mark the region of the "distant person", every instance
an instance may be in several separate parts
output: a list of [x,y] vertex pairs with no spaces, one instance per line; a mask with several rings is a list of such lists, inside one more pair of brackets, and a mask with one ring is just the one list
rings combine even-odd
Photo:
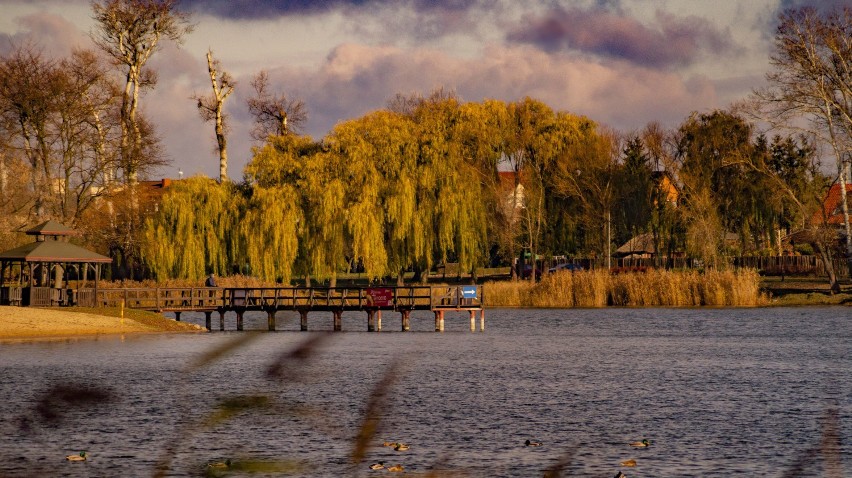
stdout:
[[215,274],[211,273],[210,273],[205,282],[205,286],[208,287],[217,287],[215,276]]

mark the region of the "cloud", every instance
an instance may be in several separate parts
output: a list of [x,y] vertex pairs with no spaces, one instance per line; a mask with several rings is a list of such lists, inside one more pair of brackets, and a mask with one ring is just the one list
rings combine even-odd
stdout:
[[57,58],[68,56],[74,48],[94,48],[93,44],[88,36],[74,25],[59,15],[48,13],[39,13],[20,17],[17,22],[22,29],[14,34],[0,34],[0,54],[5,55],[17,47],[29,44],[35,45],[49,56]]
[[356,117],[383,107],[395,93],[428,92],[439,87],[455,90],[466,101],[481,101],[487,98],[514,101],[530,96],[540,99],[555,108],[581,114],[618,128],[637,128],[654,119],[669,124],[677,124],[693,110],[719,106],[719,99],[713,83],[699,76],[683,79],[678,75],[619,61],[603,63],[576,56],[550,54],[525,46],[504,47],[492,45],[480,58],[459,60],[436,50],[405,50],[387,46],[381,47],[347,44],[336,48],[321,67],[314,71],[279,70],[269,72],[273,83],[288,85],[291,91],[299,91],[309,110],[309,129],[314,135],[323,134],[338,121]]
[[848,7],[850,6],[848,0],[781,0],[778,9],[778,13],[790,8],[812,7],[822,11],[826,11],[837,8]]
[[189,10],[229,19],[267,19],[287,15],[305,15],[321,13],[337,10],[369,9],[390,7],[404,5],[412,7],[417,11],[426,12],[444,11],[457,12],[467,10],[481,0],[410,0],[403,2],[396,0],[246,0],[184,0],[181,4],[182,8]]
[[507,34],[507,40],[536,46],[550,52],[573,50],[627,60],[639,64],[658,67],[681,66],[693,63],[704,53],[722,54],[735,52],[735,48],[726,32],[717,31],[707,20],[695,16],[679,17],[659,11],[656,15],[656,23],[653,28],[642,24],[636,19],[621,13],[598,8],[586,10],[575,8],[570,9],[556,8],[543,15],[527,15],[522,19],[523,26]]

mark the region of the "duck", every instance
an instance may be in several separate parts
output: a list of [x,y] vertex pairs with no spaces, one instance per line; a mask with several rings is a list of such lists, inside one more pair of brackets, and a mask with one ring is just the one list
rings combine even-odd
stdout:
[[623,473],[619,471],[615,476],[614,478],[627,478],[627,476]]
[[650,446],[650,441],[646,439],[642,439],[644,440],[629,443],[630,446],[635,447],[646,447]]
[[525,446],[530,446],[535,447],[542,446],[542,443],[537,441],[532,441],[528,439],[525,442]]
[[399,444],[396,442],[392,442],[387,441],[383,442],[383,444],[384,447],[395,447]]
[[400,464],[396,464],[398,465],[391,466],[387,468],[387,471],[392,472],[402,472],[404,471],[404,467]]
[[635,467],[637,464],[636,460],[632,459],[630,459],[620,462],[620,465],[626,467]]
[[384,462],[380,462],[382,461],[375,463],[370,465],[370,469],[375,470],[379,470],[384,468]]
[[395,447],[394,448],[395,451],[406,451],[410,449],[409,445],[402,443],[397,443]]
[[229,468],[231,465],[231,461],[232,460],[228,459],[224,462],[215,462],[207,464],[208,468],[217,468],[215,469]]
[[87,455],[85,451],[81,451],[79,454],[75,455],[69,455],[64,458],[69,461],[86,461],[87,459]]

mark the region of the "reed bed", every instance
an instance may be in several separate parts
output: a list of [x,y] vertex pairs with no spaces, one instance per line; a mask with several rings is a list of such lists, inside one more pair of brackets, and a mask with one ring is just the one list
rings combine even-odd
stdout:
[[735,271],[678,271],[656,270],[615,274],[600,270],[571,272],[567,271],[546,275],[538,282],[522,281],[485,283],[484,295],[488,307],[547,307],[556,308],[622,306],[638,307],[649,306],[679,307],[690,306],[754,306],[765,305],[769,300],[759,291],[759,277],[756,271],[748,268]]

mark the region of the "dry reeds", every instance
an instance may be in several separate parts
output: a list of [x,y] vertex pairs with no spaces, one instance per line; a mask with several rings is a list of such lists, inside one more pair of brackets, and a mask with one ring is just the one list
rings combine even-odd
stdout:
[[759,278],[757,272],[748,268],[736,271],[709,271],[705,272],[654,270],[613,274],[600,270],[571,272],[567,271],[546,275],[537,284],[529,281],[513,282],[490,282],[485,284],[486,306],[545,307],[555,308],[621,306],[640,307],[720,306],[756,306],[766,304],[766,298],[759,292]]

